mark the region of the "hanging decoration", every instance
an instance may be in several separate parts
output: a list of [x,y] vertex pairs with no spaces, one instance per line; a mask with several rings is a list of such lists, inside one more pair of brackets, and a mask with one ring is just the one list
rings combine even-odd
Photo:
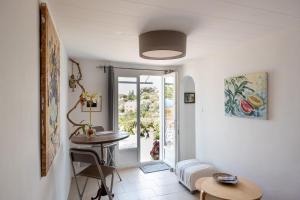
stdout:
[[69,86],[72,90],[73,93],[74,91],[74,90],[76,87],[76,77],[75,79],[73,64],[74,64],[72,61],[72,73],[69,79]]
[[90,117],[90,121],[88,122],[83,121],[79,122],[79,123],[72,120],[70,116],[71,113],[76,109],[79,104],[82,106],[88,102],[91,98],[91,97],[86,91],[84,87],[81,83],[82,77],[82,75],[79,63],[75,61],[72,59],[70,59],[71,62],[77,66],[78,72],[78,77],[74,79],[76,84],[80,87],[81,91],[81,93],[77,101],[72,108],[68,111],[67,116],[68,121],[76,128],[71,134],[69,138],[69,140],[72,136],[77,135],[81,133],[85,135],[90,136],[94,134],[94,130],[92,128],[91,119],[91,115]]

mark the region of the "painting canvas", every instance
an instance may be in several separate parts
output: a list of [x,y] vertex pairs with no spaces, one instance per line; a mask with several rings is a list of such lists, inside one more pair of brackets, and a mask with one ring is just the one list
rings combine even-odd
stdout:
[[41,175],[46,176],[49,169],[59,149],[60,145],[60,118],[59,114],[60,108],[60,93],[59,95],[60,87],[60,45],[59,40],[47,8],[46,4],[42,3],[40,9],[41,14],[40,23],[41,27],[40,38],[40,89],[41,100],[40,98],[41,106]]
[[267,119],[267,102],[268,98],[267,91],[267,73],[261,72],[263,73],[259,73],[249,74],[232,77],[225,79],[225,113],[228,116],[232,116],[250,118],[263,119]]

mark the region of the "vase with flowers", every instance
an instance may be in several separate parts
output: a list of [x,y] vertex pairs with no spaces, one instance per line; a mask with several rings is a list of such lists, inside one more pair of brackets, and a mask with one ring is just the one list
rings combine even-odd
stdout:
[[95,134],[95,130],[92,127],[92,105],[95,103],[97,103],[98,95],[95,93],[93,93],[91,94],[86,91],[85,92],[84,91],[80,97],[81,104],[83,107],[86,103],[86,105],[89,109],[89,121],[86,126],[88,128],[84,131],[86,131],[86,135],[90,137],[91,136]]

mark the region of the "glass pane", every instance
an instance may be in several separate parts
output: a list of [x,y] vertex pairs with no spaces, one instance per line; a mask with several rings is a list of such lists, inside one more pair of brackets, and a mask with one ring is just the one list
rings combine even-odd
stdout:
[[140,143],[141,147],[140,156],[140,161],[142,162],[154,160],[159,160],[159,149],[160,127],[160,111],[161,77],[157,76],[141,76],[140,79],[141,84],[140,85],[140,117],[141,121],[140,128],[141,128],[140,132]]
[[129,82],[136,83],[137,79],[138,78],[132,77],[118,77],[118,82]]
[[173,166],[175,162],[175,111],[176,113],[175,106],[175,77],[173,76],[167,76],[166,78],[165,76],[164,91],[164,114],[165,118],[164,120],[165,122],[164,127],[165,125],[164,142],[164,159],[169,165]]
[[[137,148],[137,93],[137,83],[136,85],[137,78],[125,77],[119,77],[118,79],[119,83],[118,84],[118,127],[120,131],[125,131],[129,133],[130,134],[129,138],[126,139],[119,142],[119,148],[121,149],[132,148]],[[123,83],[119,80],[124,81],[128,81],[135,82],[134,84],[132,83]]]

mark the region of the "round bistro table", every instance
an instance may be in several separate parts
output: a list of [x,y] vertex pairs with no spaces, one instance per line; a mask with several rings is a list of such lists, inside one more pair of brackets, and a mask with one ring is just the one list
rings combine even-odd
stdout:
[[196,181],[196,187],[200,192],[201,190],[200,196],[200,200],[205,200],[205,196],[208,194],[215,197],[222,199],[229,200],[260,200],[262,197],[262,192],[260,188],[253,182],[244,178],[240,177],[238,177],[238,181],[240,181],[235,185],[231,185],[218,183],[211,177],[204,177],[206,178],[201,178]]
[[[101,154],[101,164],[103,165],[105,164],[104,157],[104,152],[103,147],[104,149],[104,144],[116,142],[125,139],[129,137],[129,134],[125,132],[104,131],[99,132],[96,132],[96,134],[92,136],[89,137],[81,135],[71,137],[71,141],[72,143],[80,145],[99,146],[100,144]],[[98,198],[99,200],[102,196],[106,196],[107,194],[105,189],[103,183],[101,183],[101,188],[100,186],[95,197],[92,197],[93,200]]]
[[75,144],[84,145],[89,145],[96,146],[100,145],[101,151],[101,164],[104,164],[104,159],[103,161],[104,155],[103,150],[104,144],[116,142],[127,138],[129,137],[129,134],[125,132],[104,131],[103,131],[99,132],[96,132],[96,134],[90,137],[84,136],[82,135],[74,136],[71,138],[71,142]]

